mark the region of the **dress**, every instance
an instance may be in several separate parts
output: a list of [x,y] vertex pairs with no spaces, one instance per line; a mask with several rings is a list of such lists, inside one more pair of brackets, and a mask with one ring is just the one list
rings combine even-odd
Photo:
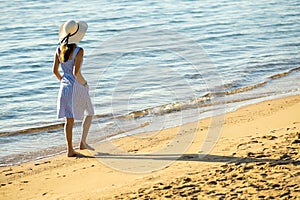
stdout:
[[[63,75],[60,84],[60,88],[58,93],[57,108],[58,118],[62,118],[66,117],[69,118],[73,118],[79,120],[83,119],[84,115],[94,115],[94,111],[91,100],[89,94],[89,89],[88,85],[85,86],[78,82],[73,74],[73,70],[76,56],[81,47],[76,47],[73,53],[72,59],[65,62],[60,62],[61,67],[63,71]],[[56,53],[59,59],[59,54],[60,50],[58,46]]]

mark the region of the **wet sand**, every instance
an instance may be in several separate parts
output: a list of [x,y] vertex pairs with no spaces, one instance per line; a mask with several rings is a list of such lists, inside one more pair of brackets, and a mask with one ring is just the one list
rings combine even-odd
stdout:
[[[84,156],[76,158],[68,158],[63,155],[44,160],[8,167],[0,167],[0,199],[181,199],[300,199],[300,95],[291,97],[268,101],[242,108],[234,112],[226,114],[221,130],[219,139],[210,153],[204,156],[200,148],[207,133],[214,128],[211,123],[211,118],[154,133],[146,133],[136,136],[125,137],[96,145],[96,152],[80,151]],[[188,146],[185,151],[180,150],[181,146]]]

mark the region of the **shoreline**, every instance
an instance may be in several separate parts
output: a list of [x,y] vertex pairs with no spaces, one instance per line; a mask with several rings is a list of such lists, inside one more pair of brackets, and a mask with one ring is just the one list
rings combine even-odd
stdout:
[[[3,156],[0,162],[0,167],[5,167],[23,164],[29,162],[33,162],[49,158],[59,155],[63,154],[65,151],[65,141],[60,144],[52,147],[46,148],[42,148],[38,150],[32,150],[28,152],[20,152],[13,154]],[[215,118],[221,115],[225,115],[247,106],[258,103],[294,96],[300,95],[300,94],[292,94],[289,93],[285,94],[279,94],[272,96],[267,97],[263,96],[262,97],[252,98],[241,100],[228,101],[227,104],[231,105],[228,111],[224,111],[229,108],[221,108],[222,111],[217,113],[205,115],[206,111],[203,113],[195,113],[199,115],[205,114],[204,115],[195,119],[189,120],[181,125],[173,125],[163,128],[164,129],[174,128],[179,126],[183,126],[186,124],[190,124],[209,118]],[[146,132],[152,132],[160,130],[138,130],[147,126],[151,123],[147,120],[136,127],[106,136],[103,136],[102,139],[96,139],[94,138],[89,142],[96,143],[106,140],[113,140],[131,135],[142,134]],[[38,137],[39,133],[37,133],[38,130],[49,131],[52,133],[58,134],[61,139],[64,139],[64,136],[59,133],[64,130],[57,130],[58,127],[63,127],[64,122],[61,123],[49,125],[41,127],[35,127],[22,130],[20,134],[19,131],[13,132],[13,136],[32,135]],[[131,118],[135,119],[137,114],[141,113],[145,114],[148,109],[144,109],[146,110],[133,112],[125,116],[119,116],[118,118],[126,119]],[[98,130],[94,129],[90,134],[90,136],[97,133]],[[80,122],[76,122],[76,126],[80,126],[82,124]],[[95,115],[95,119],[99,119],[99,115]],[[191,108],[184,111],[187,112],[191,109],[193,112],[193,108]],[[221,105],[220,101],[214,105]],[[57,129],[56,131],[52,130],[52,128]],[[77,135],[77,139],[79,140],[79,136]],[[112,116],[110,115],[102,115],[105,116]],[[171,112],[171,114],[177,114],[172,112]],[[2,136],[6,137],[6,135],[0,135]],[[208,105],[204,105],[205,108]],[[213,109],[212,112],[216,112]],[[222,114],[223,111],[226,114]],[[152,128],[155,125],[151,125]],[[237,103],[237,105],[233,105]],[[163,107],[167,105],[163,105]],[[22,158],[22,160],[18,159]],[[109,131],[109,129],[106,130]]]
[[[199,149],[210,125],[211,118],[206,119],[176,127],[166,129],[156,132],[147,133],[115,139],[109,144],[103,143],[98,147],[99,151],[95,152],[81,151],[87,157],[77,158],[67,158],[63,155],[23,164],[16,166],[0,167],[1,173],[0,177],[1,183],[1,199],[51,199],[55,198],[62,199],[72,199],[76,198],[87,199],[101,199],[139,197],[143,198],[147,195],[154,198],[163,195],[181,198],[180,193],[176,193],[174,184],[176,183],[182,186],[182,194],[186,194],[188,188],[194,188],[198,185],[218,186],[222,181],[213,178],[219,176],[218,170],[232,168],[232,172],[238,172],[239,169],[229,163],[239,159],[252,158],[252,168],[242,172],[246,175],[256,174],[252,169],[256,169],[256,164],[267,163],[266,160],[289,160],[280,157],[283,153],[268,156],[268,152],[262,155],[266,157],[252,157],[264,151],[259,144],[263,143],[264,148],[270,149],[274,146],[279,146],[281,139],[284,145],[284,137],[297,134],[300,130],[300,113],[296,111],[300,109],[300,95],[266,101],[256,104],[246,106],[225,115],[225,121],[222,127],[220,138],[212,151],[205,157],[199,157]],[[171,152],[161,152],[166,146],[170,145],[173,138],[178,139],[182,144],[191,142],[186,151],[175,155]],[[283,173],[286,169],[295,170],[294,179],[299,181],[299,163],[293,165],[292,161],[297,161],[297,154],[289,155],[287,150],[286,154],[291,158],[285,169],[277,169],[276,173]],[[247,197],[262,193],[246,183],[243,192],[237,192],[237,186],[228,186],[240,197]],[[295,195],[300,198],[300,189],[296,187],[291,187],[289,194],[284,195],[280,193],[284,197]],[[200,191],[189,194],[215,199],[214,192],[207,194]],[[276,187],[266,189],[264,196],[271,192],[277,191]],[[122,164],[121,170],[112,167],[112,163]],[[271,178],[276,172],[271,170],[264,173]],[[188,134],[195,135],[192,141],[185,141]],[[297,142],[291,146],[299,151],[299,146]],[[217,191],[221,188],[211,187],[211,191]],[[235,180],[235,177],[228,177],[226,181]],[[284,176],[274,180],[280,183]],[[253,190],[253,194],[244,192],[249,189]],[[206,182],[200,179],[202,176],[207,178]],[[148,164],[145,169],[141,163]],[[187,188],[186,184],[195,185]],[[104,153],[100,150],[110,150]],[[128,152],[125,156],[122,151]],[[243,166],[248,164],[241,162]],[[294,181],[292,176],[290,181]],[[210,181],[215,181],[209,184]]]

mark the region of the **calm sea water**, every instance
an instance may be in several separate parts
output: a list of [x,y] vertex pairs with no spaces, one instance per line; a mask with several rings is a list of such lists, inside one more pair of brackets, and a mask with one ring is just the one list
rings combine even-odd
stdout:
[[[85,50],[85,57],[82,71],[88,80],[95,107],[96,115],[89,138],[97,140],[126,132],[135,133],[169,127],[196,120],[222,112],[226,112],[248,104],[287,95],[299,94],[300,62],[300,2],[296,0],[231,1],[227,0],[207,1],[180,0],[172,1],[104,1],[88,0],[84,2],[75,0],[62,2],[45,0],[35,1],[4,1],[0,2],[1,10],[0,63],[0,164],[5,165],[19,162],[45,155],[49,155],[64,149],[64,137],[61,127],[63,120],[56,120],[56,101],[59,84],[51,71],[54,52],[58,42],[57,34],[59,25],[68,19],[85,20],[90,26],[84,39],[80,44]],[[75,140],[79,138],[79,133],[75,134]]]

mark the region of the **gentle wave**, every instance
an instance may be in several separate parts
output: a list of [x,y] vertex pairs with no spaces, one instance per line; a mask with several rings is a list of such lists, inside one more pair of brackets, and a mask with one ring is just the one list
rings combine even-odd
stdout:
[[[300,71],[300,67],[299,67],[291,69],[285,72],[279,73],[268,77],[266,81],[253,85],[235,89],[230,90],[230,88],[234,87],[234,84],[227,84],[223,85],[222,89],[228,88],[229,90],[230,91],[220,92],[208,93],[202,96],[202,97],[191,99],[185,102],[175,102],[168,104],[167,104],[152,108],[149,108],[142,110],[130,112],[129,114],[116,117],[119,119],[125,119],[132,118],[134,119],[146,116],[151,114],[154,115],[162,115],[168,113],[176,112],[180,111],[184,109],[189,109],[196,108],[202,106],[213,106],[221,103],[213,103],[211,102],[212,98],[217,96],[219,97],[241,93],[265,86],[267,83],[275,79],[278,79],[287,76],[293,72]],[[245,98],[241,99],[235,101],[237,102],[242,101],[249,100],[249,98]],[[111,116],[113,115],[109,115],[107,116]]]
[[50,125],[39,127],[35,127],[21,130],[9,132],[0,132],[0,137],[7,136],[14,136],[26,134],[31,134],[45,132],[49,132],[55,130],[61,129],[64,125],[64,123],[60,123],[62,124],[56,124]]
[[[117,116],[112,115],[114,114],[109,114],[95,115],[94,118],[97,119],[109,119],[113,118],[120,119],[134,119],[142,117],[149,115],[163,115],[169,113],[177,112],[186,109],[190,109],[200,107],[212,106],[223,103],[225,102],[214,102],[210,101],[215,97],[219,97],[241,93],[265,86],[269,82],[275,79],[279,79],[285,77],[294,72],[300,71],[300,67],[297,67],[290,70],[270,76],[268,77],[266,81],[257,84],[235,89],[229,89],[235,87],[234,83],[230,84],[226,84],[222,85],[222,89],[228,89],[228,91],[220,92],[207,93],[199,98],[194,98],[184,102],[175,102],[155,107],[131,112],[125,115]],[[35,134],[43,132],[49,132],[62,129],[65,123],[58,123],[60,124],[46,125],[48,126],[35,127],[16,131],[8,132],[0,132],[0,137],[7,136],[13,136],[27,134]],[[244,99],[239,99],[234,102],[249,100],[249,98],[242,98]],[[120,134],[124,132],[119,132],[116,134]],[[79,125],[79,122],[74,125]]]

